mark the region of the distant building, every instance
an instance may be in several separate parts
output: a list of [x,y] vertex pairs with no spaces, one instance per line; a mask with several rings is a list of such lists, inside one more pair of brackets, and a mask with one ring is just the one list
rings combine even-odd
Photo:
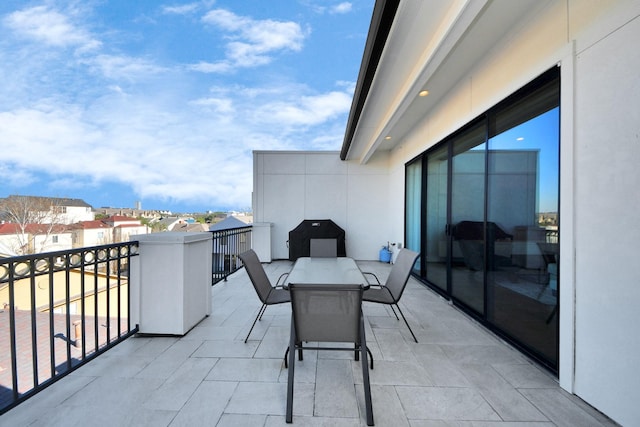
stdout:
[[157,218],[159,219],[162,215],[161,211],[148,210],[144,210],[136,208],[119,208],[105,207],[101,207],[93,210],[97,214],[111,216],[125,216],[133,218],[140,218],[140,217],[152,219]]
[[179,223],[174,225],[171,231],[178,232],[204,232],[209,231],[209,224],[204,224],[193,222],[185,222],[183,223]]
[[95,219],[92,206],[80,199],[31,196],[11,195],[4,199],[0,199],[0,207],[4,204],[10,204],[14,202],[18,199],[23,199],[23,203],[36,209],[41,213],[39,223],[48,223],[71,224],[80,221],[89,221]]
[[174,227],[178,224],[185,223],[183,222],[185,221],[178,217],[162,217],[158,222],[162,228],[163,228],[167,231],[172,231]]
[[239,267],[240,260],[233,254],[240,254],[251,248],[251,233],[236,233],[234,230],[251,226],[249,224],[233,216],[228,216],[227,218],[209,227],[209,231],[214,232],[213,263],[214,274],[216,273],[232,271]]
[[82,221],[72,225],[73,245],[74,248],[92,246],[113,243],[112,238],[112,227],[100,220],[94,220],[90,221]]
[[32,253],[48,252],[68,249],[72,249],[72,233],[70,229],[63,225],[39,224],[27,224],[23,232],[19,224],[11,223],[0,224],[0,254],[8,256],[14,256]]
[[[228,216],[227,218],[212,225],[207,230],[212,231],[224,230],[243,227],[250,225],[250,223],[234,216]],[[243,217],[244,220],[249,217]]]
[[139,220],[124,216],[115,215],[102,220],[86,221],[80,222],[71,226],[73,230],[73,247],[86,247],[105,244],[124,242],[129,241],[132,235],[147,234],[150,232],[149,227],[143,224]]

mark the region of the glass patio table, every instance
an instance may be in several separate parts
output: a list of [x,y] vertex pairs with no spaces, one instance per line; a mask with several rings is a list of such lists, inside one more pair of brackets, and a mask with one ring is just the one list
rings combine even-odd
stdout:
[[330,258],[318,257],[300,257],[296,261],[286,281],[285,288],[291,283],[312,284],[356,284],[360,285],[365,289],[370,288],[367,280],[353,259],[346,257],[334,257]]

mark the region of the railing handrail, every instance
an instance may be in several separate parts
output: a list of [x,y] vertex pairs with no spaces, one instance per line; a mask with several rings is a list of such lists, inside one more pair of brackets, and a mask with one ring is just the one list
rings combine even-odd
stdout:
[[[83,255],[90,252],[97,252],[126,246],[130,248],[138,247],[138,241],[130,241],[126,242],[116,243],[87,247],[32,254],[13,256],[5,258],[0,258],[0,268],[5,265],[10,264],[22,264],[33,261],[66,257],[69,255]],[[8,271],[5,272],[0,269],[0,284],[8,282]],[[49,274],[49,270],[35,270],[33,273],[37,276]],[[54,271],[64,271],[65,265],[57,265],[53,263]],[[32,274],[30,271],[29,274],[18,274],[18,279],[28,277]],[[114,256],[111,260],[124,257],[120,253],[118,257]],[[75,268],[76,264],[69,266]],[[137,255],[137,252],[130,254]]]
[[[16,256],[0,259],[0,293],[6,300],[7,305],[0,312],[4,317],[9,316],[8,322],[2,322],[0,328],[5,328],[0,346],[9,347],[2,351],[0,358],[9,356],[11,368],[0,373],[0,390],[2,386],[10,392],[0,395],[0,415],[135,333],[139,330],[131,325],[129,264],[132,256],[138,256],[138,241],[129,241],[95,246]],[[31,340],[18,340],[19,336],[29,336]]]
[[[242,263],[239,257],[241,253],[251,248],[252,225],[248,225],[217,230],[209,230],[213,235],[213,247],[212,262],[213,270],[212,272],[214,285],[222,280],[226,281],[228,276],[242,267]],[[244,237],[244,241],[240,240]]]

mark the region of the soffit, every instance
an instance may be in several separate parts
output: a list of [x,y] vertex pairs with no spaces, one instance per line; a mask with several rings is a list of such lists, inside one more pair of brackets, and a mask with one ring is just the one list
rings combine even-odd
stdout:
[[[349,148],[347,159],[366,163],[376,151],[389,151],[399,144],[403,138],[474,65],[488,52],[519,22],[526,17],[527,13],[540,5],[539,0],[461,0],[457,1],[445,0],[416,1],[409,0],[401,2],[397,12],[370,90]],[[430,94],[423,98],[416,95],[424,88],[429,89]],[[388,135],[392,136],[391,140],[383,139]]]

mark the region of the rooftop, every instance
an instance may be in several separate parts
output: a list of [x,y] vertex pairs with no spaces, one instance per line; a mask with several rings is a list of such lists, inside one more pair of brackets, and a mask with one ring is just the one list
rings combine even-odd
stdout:
[[[260,304],[244,268],[212,288],[212,314],[183,337],[159,337],[137,336],[128,339],[0,417],[0,425],[85,426],[90,419],[92,426],[284,426],[287,372],[282,360],[288,343],[291,307],[287,304],[268,307],[262,320],[255,327],[247,344],[243,342]],[[477,324],[446,301],[411,278],[400,304],[420,342],[415,344],[403,322],[395,319],[386,306],[364,303],[367,341],[374,358],[374,369],[370,371],[375,426],[443,427],[448,426],[529,426],[609,426],[615,424],[579,399],[562,390],[554,377]],[[354,361],[350,352],[323,352],[305,351],[305,360],[296,364],[293,426],[365,426],[364,403],[359,362]],[[264,266],[272,281],[292,267],[290,261],[275,261]],[[391,269],[388,264],[369,261],[359,263],[363,271],[373,271],[383,280]]]

